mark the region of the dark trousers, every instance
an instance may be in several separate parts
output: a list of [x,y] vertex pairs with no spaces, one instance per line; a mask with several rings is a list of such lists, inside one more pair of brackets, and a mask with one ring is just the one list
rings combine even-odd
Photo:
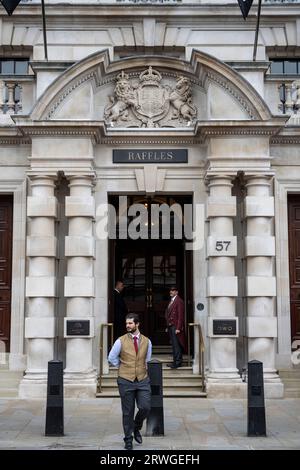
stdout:
[[173,325],[172,325],[168,327],[169,336],[172,346],[173,358],[173,362],[175,366],[181,365],[182,361],[182,347],[175,332],[176,330],[175,326]]
[[[148,416],[151,408],[151,393],[150,380],[148,377],[140,382],[136,380],[137,381],[132,382],[122,378],[118,377],[117,381],[121,400],[124,435],[124,441],[128,440],[132,440],[132,434],[135,428],[140,430],[142,427],[144,419]],[[137,404],[138,411],[134,419],[135,403]]]

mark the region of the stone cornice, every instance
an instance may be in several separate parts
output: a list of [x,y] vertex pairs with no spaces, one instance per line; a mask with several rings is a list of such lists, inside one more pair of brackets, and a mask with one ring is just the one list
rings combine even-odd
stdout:
[[273,136],[271,139],[270,144],[273,145],[300,145],[300,135],[298,136],[284,136],[280,135],[278,136]]
[[122,145],[120,144],[156,144],[163,143],[175,145],[186,144],[184,145],[202,144],[210,137],[233,136],[273,136],[282,130],[287,117],[277,117],[270,121],[197,121],[196,125],[192,128],[156,128],[152,129],[138,128],[108,128],[103,121],[32,121],[26,117],[14,116],[14,119],[22,137],[17,136],[16,129],[14,136],[8,137],[2,134],[2,138],[23,139],[22,143],[29,143],[31,137],[40,136],[81,137],[87,137],[92,139],[93,143]]
[[37,72],[44,71],[48,72],[49,71],[64,71],[75,63],[75,61],[49,61],[43,60],[45,61],[31,61],[29,62],[32,69],[35,73]]
[[31,138],[28,136],[24,136],[18,129],[18,128],[11,126],[0,126],[0,145],[4,146],[11,145],[29,145],[31,142]]
[[28,137],[17,136],[15,137],[4,137],[0,136],[0,144],[1,146],[14,145],[30,145],[31,143],[31,139]]
[[278,134],[273,136],[270,141],[271,146],[272,145],[299,145],[300,143],[300,126],[290,126],[283,128]]

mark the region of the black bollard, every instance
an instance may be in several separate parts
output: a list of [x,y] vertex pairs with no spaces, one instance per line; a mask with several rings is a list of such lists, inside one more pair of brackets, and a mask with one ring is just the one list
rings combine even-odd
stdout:
[[248,436],[266,436],[266,427],[265,412],[264,393],[263,370],[263,363],[257,360],[253,360],[248,363]]
[[48,362],[48,373],[47,396],[46,421],[45,432],[46,436],[64,436],[64,421],[63,398],[63,362],[59,360],[53,360]]
[[150,378],[151,390],[151,410],[149,415],[147,419],[146,432],[146,436],[157,436],[164,435],[164,425],[163,402],[163,395],[162,372],[162,363],[157,360],[153,360],[148,363],[148,373]]

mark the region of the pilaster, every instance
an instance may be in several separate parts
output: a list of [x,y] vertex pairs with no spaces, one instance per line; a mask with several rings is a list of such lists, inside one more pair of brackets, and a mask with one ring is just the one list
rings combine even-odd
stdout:
[[246,290],[248,315],[247,320],[248,352],[248,361],[255,359],[263,363],[265,390],[265,396],[269,398],[283,397],[283,387],[275,367],[275,359],[277,331],[277,320],[275,307],[276,287],[276,279],[274,273],[275,239],[273,235],[274,197],[270,195],[271,183],[270,176],[259,175],[247,178],[247,195],[245,199],[245,215],[247,222],[247,235],[245,239],[245,253],[247,260]]
[[68,259],[67,270],[64,286],[64,292],[67,299],[67,315],[65,319],[66,324],[70,319],[89,321],[90,334],[86,336],[71,337],[66,334],[66,367],[64,373],[65,395],[70,397],[89,396],[94,397],[96,392],[96,372],[93,366],[92,354],[93,350],[94,322],[93,309],[94,287],[94,251],[93,224],[95,216],[95,203],[92,191],[93,181],[91,176],[69,176],[70,196],[66,196],[66,216],[69,220],[69,231],[65,241],[65,255]]
[[27,197],[27,215],[30,219],[29,230],[27,241],[28,275],[26,279],[26,286],[27,308],[25,322],[25,337],[27,341],[27,366],[24,377],[19,388],[19,397],[24,398],[40,398],[46,396],[47,376],[48,361],[53,360],[54,356],[54,340],[56,333],[55,304],[56,290],[55,260],[56,254],[55,220],[57,216],[57,201],[54,195],[55,185],[54,177],[46,176],[32,176],[31,181],[31,195]]
[[[235,275],[235,258],[237,254],[236,238],[233,233],[233,219],[236,215],[236,198],[231,195],[232,177],[225,175],[211,177],[209,181],[209,195],[207,203],[207,217],[209,221],[209,236],[207,242],[207,253],[209,261],[209,273],[207,281],[207,293],[209,301],[210,368],[207,378],[207,389],[209,397],[239,397],[243,395],[245,387],[238,373],[236,362],[236,339],[238,335],[238,321],[235,310],[235,303],[238,292],[238,281]],[[233,320],[236,326],[236,333],[232,336],[227,332],[222,333],[214,331],[214,323],[218,320]]]

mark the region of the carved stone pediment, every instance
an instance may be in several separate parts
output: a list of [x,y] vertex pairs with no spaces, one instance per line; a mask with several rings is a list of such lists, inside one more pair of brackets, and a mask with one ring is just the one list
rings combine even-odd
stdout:
[[162,83],[163,78],[160,72],[150,67],[144,71],[139,75],[138,80],[130,79],[128,74],[123,71],[117,76],[114,91],[114,95],[109,97],[111,103],[106,106],[104,113],[106,124],[112,127],[142,127],[146,128],[161,127],[186,127],[191,125],[196,118],[197,114],[197,109],[192,100],[192,92],[190,80],[184,76],[178,76],[175,83]]

